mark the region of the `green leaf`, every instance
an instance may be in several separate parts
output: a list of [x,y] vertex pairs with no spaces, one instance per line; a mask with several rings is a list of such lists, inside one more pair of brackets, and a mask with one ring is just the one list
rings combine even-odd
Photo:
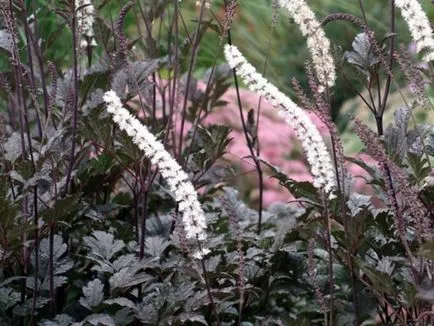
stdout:
[[79,303],[86,308],[91,311],[95,307],[96,307],[102,303],[104,296],[104,286],[102,283],[99,279],[95,279],[93,280],[88,282],[86,286],[82,288],[84,296],[79,299]]
[[6,30],[2,29],[0,29],[0,48],[1,48],[12,54],[14,49],[14,47],[12,37],[10,33],[6,32]]
[[431,131],[428,136],[427,139],[427,143],[426,145],[427,151],[430,156],[434,156],[434,132]]
[[278,168],[270,163],[262,159],[259,160],[270,168],[272,173],[273,177],[279,180],[279,184],[283,186],[296,198],[303,198],[307,199],[316,204],[321,205],[320,197],[317,190],[311,182],[299,182],[294,180],[290,178]]
[[372,267],[365,265],[361,265],[361,269],[366,275],[372,283],[376,291],[387,293],[391,295],[395,295],[397,294],[391,276],[384,272],[379,271]]
[[419,250],[418,254],[430,260],[434,260],[434,242],[432,239],[431,241],[427,241],[424,243],[422,245]]
[[140,284],[148,282],[154,278],[148,274],[144,273],[137,273],[143,267],[137,264],[132,266],[122,269],[114,274],[109,280],[110,286],[112,291],[119,288],[126,288]]
[[68,326],[72,324],[74,320],[71,316],[64,314],[59,314],[52,320],[46,320],[42,321],[42,326]]
[[417,182],[421,183],[429,174],[430,176],[431,168],[427,159],[424,155],[420,155],[409,153],[407,153],[407,162],[410,166],[413,172]]
[[154,257],[162,257],[165,250],[169,247],[170,243],[163,238],[158,236],[156,237],[147,237],[145,243],[145,252]]
[[134,315],[132,311],[130,309],[126,308],[123,308],[115,312],[114,320],[116,325],[117,326],[123,326],[130,325],[134,320]]
[[349,162],[353,163],[359,166],[369,173],[373,180],[372,182],[382,182],[382,177],[378,169],[369,165],[362,160],[360,160],[356,158],[345,156],[345,160]]
[[184,324],[189,321],[191,322],[195,322],[199,324],[205,325],[209,325],[208,324],[204,316],[200,314],[194,313],[182,313],[176,318],[183,324]]
[[355,38],[352,44],[353,51],[345,51],[344,55],[348,62],[362,69],[362,71],[368,70],[368,68],[378,63],[379,63],[379,58],[376,56],[373,48],[371,42],[368,37],[365,33],[359,33]]
[[5,313],[8,309],[12,307],[19,302],[21,297],[20,293],[16,292],[12,289],[5,287],[1,287],[0,290],[0,311],[1,311]]
[[132,309],[130,310],[134,310],[136,309],[136,305],[130,300],[126,298],[122,297],[118,297],[120,298],[109,299],[104,301],[104,304],[111,305],[118,305],[122,307],[126,307]]
[[5,150],[4,157],[5,159],[11,162],[15,162],[22,154],[21,137],[19,133],[20,132],[14,132],[7,140],[5,144],[4,145],[4,152]]
[[48,222],[53,221],[60,221],[74,212],[77,208],[77,204],[80,198],[80,192],[75,194],[64,198],[59,199],[55,202],[54,206],[45,210],[41,213],[41,217],[44,221]]
[[93,231],[91,236],[87,236],[83,238],[84,245],[90,250],[89,257],[102,258],[108,261],[116,254],[125,248],[125,243],[121,240],[115,240],[113,234],[102,231]]
[[[67,244],[63,242],[62,237],[56,234],[53,237],[53,254],[51,258],[53,266],[53,284],[54,288],[58,288],[68,281],[67,277],[60,275],[67,272],[74,266],[73,261],[67,256],[65,254],[68,248]],[[49,290],[49,275],[50,247],[48,238],[44,238],[40,240],[39,251],[39,266],[40,272],[39,277],[41,282],[40,287],[41,290]],[[32,253],[32,263],[34,266],[35,257]],[[34,285],[31,281],[28,286],[32,288]]]
[[137,94],[137,84],[139,87],[140,93],[142,94],[153,85],[148,79],[149,75],[150,75],[159,67],[160,61],[159,59],[152,59],[154,60],[142,61],[135,61],[127,65],[129,66],[122,66],[116,73],[113,78],[111,85],[111,89],[113,90],[123,99],[127,98],[126,94],[126,90],[128,90],[132,93]]
[[[14,307],[13,311],[15,315],[22,316],[27,316],[31,314],[33,304],[33,300],[34,299],[30,298],[25,301],[25,302]],[[49,303],[51,299],[38,297],[36,300],[35,307],[37,310],[43,307]]]
[[230,131],[229,127],[221,125],[210,125],[206,127],[199,126],[196,133],[194,140],[192,140],[192,145],[190,149],[192,156],[192,161],[196,167],[192,168],[197,171],[204,170],[208,170],[214,163],[218,159],[225,153],[227,147],[232,138],[228,138]]
[[362,211],[371,207],[371,196],[364,195],[357,193],[351,193],[349,198],[347,202],[348,207],[350,210],[352,216],[356,216],[358,214]]
[[90,325],[97,326],[116,326],[114,321],[112,317],[106,314],[92,314],[84,319],[82,322],[78,323],[74,323],[74,326],[86,326],[90,324]]

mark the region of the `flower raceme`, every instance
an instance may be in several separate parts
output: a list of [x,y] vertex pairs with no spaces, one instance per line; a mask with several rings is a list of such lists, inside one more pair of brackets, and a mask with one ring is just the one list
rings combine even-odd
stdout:
[[303,36],[307,38],[307,45],[311,55],[314,67],[320,86],[319,91],[323,92],[326,86],[333,87],[335,83],[336,75],[334,61],[330,51],[331,45],[329,40],[326,36],[318,21],[317,21],[313,12],[304,0],[279,0],[280,6],[287,9],[287,10],[298,26]]
[[[174,195],[175,199],[178,204],[178,209],[182,216],[182,220],[187,240],[190,239],[206,240],[206,222],[205,215],[198,200],[196,192],[187,175],[171,155],[165,149],[162,143],[158,141],[154,135],[137,119],[130,114],[128,110],[123,107],[120,99],[114,91],[111,90],[106,92],[103,98],[107,106],[107,110],[112,116],[113,121],[132,138],[133,142],[141,149],[150,160],[152,164],[155,164],[168,185],[170,190]],[[206,254],[206,250],[202,250],[202,254]],[[196,259],[199,255],[195,254]]]
[[[78,29],[84,38],[80,41],[80,47],[85,48],[90,45],[90,46],[96,46],[97,44],[94,38],[93,24],[94,22],[94,7],[91,0],[75,0],[75,7],[77,11],[77,21]],[[88,42],[89,39],[90,44]]]
[[430,23],[419,1],[415,0],[396,0],[395,3],[396,6],[401,9],[401,13],[404,19],[408,25],[412,38],[416,44],[416,50],[418,53],[422,51],[426,51],[426,55],[422,58],[426,62],[434,61],[434,42],[433,31]]
[[246,60],[237,47],[230,45],[226,45],[224,49],[225,56],[227,61],[232,68],[236,68],[238,73],[251,90],[266,98],[275,107],[280,109],[279,114],[295,131],[297,136],[301,141],[303,147],[306,153],[307,159],[311,167],[311,172],[314,178],[314,186],[324,190],[331,198],[336,185],[336,181],[334,169],[330,156],[324,141],[319,132],[306,113],[291,100],[265,79],[261,74],[257,73],[255,68]]

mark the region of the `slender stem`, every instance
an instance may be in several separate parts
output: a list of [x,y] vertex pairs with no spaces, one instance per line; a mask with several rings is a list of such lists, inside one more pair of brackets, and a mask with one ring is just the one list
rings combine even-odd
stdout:
[[133,188],[134,200],[133,199],[134,207],[134,214],[135,234],[135,238],[137,243],[141,242],[140,241],[140,224],[138,211],[139,209],[139,195],[137,190],[138,184],[137,178],[135,178],[134,189]]
[[[17,42],[14,36],[15,34],[13,30],[15,28],[14,24],[15,20],[12,0],[10,0],[9,3],[10,14],[11,20],[10,25],[13,47],[13,57],[16,63],[15,68],[15,75],[17,83],[17,97],[20,113],[20,129],[21,135],[22,157],[25,161],[25,150],[24,129],[25,127],[27,139],[32,171],[34,175],[36,172],[36,167],[33,152],[32,140],[30,132],[30,126],[28,116],[28,110],[25,98],[22,70],[22,64],[19,56]],[[34,285],[31,309],[30,320],[29,324],[33,326],[36,306],[36,297],[38,289],[39,263],[39,250],[38,205],[37,186],[34,186],[33,203],[34,208],[35,240],[35,253],[34,276]],[[27,214],[28,207],[27,196],[24,195],[24,204],[25,220],[27,220],[28,212]],[[24,288],[24,297],[25,295],[25,286]],[[25,253],[29,256],[29,252]],[[27,270],[26,265],[24,270]]]
[[[175,34],[174,39],[174,57],[170,59],[173,61],[173,83],[171,93],[169,91],[169,112],[168,117],[165,137],[164,142],[166,143],[168,139],[170,132],[173,120],[173,114],[175,106],[176,100],[177,81],[178,77],[179,64],[178,59],[179,61],[179,47],[178,43],[179,35],[179,13],[178,0],[174,0],[174,14],[173,18],[174,34]],[[171,37],[172,35],[170,32],[169,36]],[[170,80],[169,83],[170,86]]]
[[[29,68],[31,81],[33,89],[32,91],[37,88],[36,87],[36,81],[34,72],[33,55],[31,48],[31,44],[34,42],[31,42],[31,31],[29,26],[28,25],[26,8],[24,3],[22,4],[23,14],[23,19],[25,30],[25,34],[27,45],[26,45],[29,64]],[[35,107],[36,117],[39,135],[40,138],[42,138],[42,128],[40,115],[38,110],[36,100],[35,102]],[[46,119],[48,115],[48,104],[47,102],[46,113]]]
[[[383,162],[382,164],[384,169],[385,175],[386,187],[389,187],[390,196],[392,201],[391,205],[394,207],[395,214],[399,214],[402,215],[397,199],[396,190],[394,186],[393,181],[392,175],[389,167],[387,163]],[[417,271],[413,264],[415,259],[412,254],[406,238],[405,239],[405,235],[401,232],[399,227],[396,228],[400,237],[401,242],[404,247],[407,257],[410,263],[410,267],[416,276],[417,275]],[[375,117],[376,121],[377,129],[378,136],[380,137],[384,135],[382,115],[377,114]],[[397,216],[396,218],[402,219],[402,217]]]
[[[215,317],[216,321],[216,325],[221,325],[221,321],[220,321],[218,313],[216,309],[209,282],[205,265],[204,258],[202,258],[201,261],[201,265],[204,276],[205,284],[209,300],[210,300],[211,308]],[[198,241],[198,246],[200,251],[202,250],[199,239]]]
[[[389,65],[391,71],[393,68],[394,60],[394,56],[395,38],[393,34],[395,31],[395,0],[390,0],[390,16],[391,14],[390,23],[390,33],[392,33],[392,36],[390,37],[389,60]],[[389,93],[392,79],[392,75],[388,73],[384,94],[383,101],[381,106],[379,109],[380,113],[383,114],[385,110]]]
[[363,18],[363,19],[365,22],[366,24],[367,22],[367,20],[365,11],[364,7],[363,2],[362,0],[359,0],[359,7],[360,7]]
[[[361,322],[357,292],[357,278],[354,266],[353,249],[351,238],[349,231],[345,189],[345,171],[343,163],[344,158],[339,158],[337,133],[331,131],[330,133],[331,137],[333,158],[335,170],[338,194],[341,211],[344,230],[348,247],[347,253],[348,267],[350,272],[352,283],[353,306],[355,315],[355,324],[360,326]],[[327,86],[326,91],[330,118],[332,114],[330,100],[330,93]]]
[[73,90],[72,124],[71,147],[68,170],[65,184],[65,188],[63,193],[63,197],[67,195],[68,192],[75,161],[75,152],[76,140],[78,117],[78,91],[79,87],[78,82],[78,60],[76,26],[76,9],[74,4],[74,11],[72,19],[72,25],[71,25],[73,40],[72,39],[73,45]]
[[54,270],[53,266],[54,250],[54,242],[55,222],[51,220],[49,227],[49,246],[48,269],[49,285],[50,307],[50,312],[51,316],[53,316],[55,312],[56,308],[56,301],[54,289]]
[[220,50],[222,43],[222,39],[220,39],[220,41],[218,45],[215,53],[216,53],[212,67],[209,76],[201,104],[199,111],[197,114],[196,120],[193,126],[193,130],[191,139],[191,143],[187,151],[186,157],[185,160],[188,161],[191,150],[196,139],[196,136],[200,121],[201,121],[202,112],[205,110],[206,106],[206,101],[209,95],[211,87],[211,83],[215,70],[217,64],[218,54]]
[[[22,83],[22,78],[20,68],[18,49],[14,35],[13,27],[13,22],[14,17],[12,0],[9,1],[10,21],[6,21],[7,27],[12,37],[13,47],[12,58],[13,62],[18,62],[18,64],[13,64],[15,81],[16,85],[15,93],[16,100],[20,134],[21,158],[25,163],[26,157],[24,126],[21,91]],[[23,277],[28,275],[28,264],[27,260],[28,252],[28,248],[24,245],[27,240],[27,233],[23,232],[20,236],[22,250],[20,263]],[[24,196],[21,206],[23,213],[23,224],[26,224],[28,220],[28,200],[27,196]],[[23,304],[26,298],[26,281],[24,278],[20,283],[20,303]],[[12,180],[10,176],[9,177],[14,200],[16,200],[16,197]],[[24,318],[20,317],[20,326],[24,325]]]
[[199,16],[196,29],[190,61],[187,77],[183,102],[182,116],[179,136],[178,153],[178,157],[180,162],[182,163],[182,156],[183,134],[187,111],[187,106],[190,84],[191,82],[193,69],[195,62],[197,51],[199,44],[200,30],[203,18],[205,7],[205,0],[202,0],[200,10]]
[[326,220],[327,229],[326,240],[327,249],[329,257],[328,261],[329,291],[330,300],[329,305],[330,313],[329,317],[330,323],[329,325],[334,325],[333,321],[334,299],[334,283],[333,260],[333,256],[331,240],[331,221],[330,216],[325,199],[325,193],[324,195],[324,216]]
[[143,193],[144,197],[141,217],[140,230],[141,235],[140,238],[140,246],[139,259],[143,259],[144,257],[145,238],[146,236],[146,223],[148,215],[148,206],[149,192],[150,191],[146,190]]
[[[259,202],[258,215],[257,234],[261,234],[262,222],[263,197],[263,172],[258,158],[255,154],[254,149],[248,135],[246,124],[243,113],[243,109],[242,106],[238,80],[237,75],[236,68],[232,69],[233,73],[238,107],[241,121],[244,135],[245,135],[246,142],[253,160],[258,174],[259,184]],[[232,45],[231,34],[230,28],[227,32],[228,45]],[[225,7],[227,6],[227,0],[224,1]]]
[[[29,36],[35,52],[38,65],[40,78],[42,88],[43,96],[44,110],[47,120],[49,117],[49,97],[46,83],[46,79],[44,71],[44,67],[42,53],[41,49],[38,42],[37,43],[38,37],[38,21],[37,16],[35,10],[33,12],[34,22],[34,26],[35,34],[29,32]],[[53,126],[56,130],[57,128],[55,123],[53,119]],[[27,20],[24,22],[27,23]]]
[[[260,145],[259,128],[260,118],[261,106],[263,98],[264,97],[260,96],[258,101],[256,119],[256,155],[260,157]],[[269,37],[267,41],[267,45],[264,64],[262,72],[262,76],[266,77],[266,72],[270,56],[271,49],[271,45],[272,37]],[[273,32],[274,28],[274,20],[273,22],[274,17],[272,17],[272,19],[269,30],[269,35],[271,36]],[[271,14],[274,15],[274,12]]]
[[[257,234],[261,234],[262,220],[263,194],[263,172],[259,160],[255,154],[252,142],[250,141],[246,126],[246,123],[243,115],[243,111],[241,102],[241,98],[239,90],[239,86],[236,71],[234,67],[233,72],[235,82],[235,86],[240,117],[241,119],[243,130],[250,153],[255,165],[259,180],[259,204],[258,215]],[[229,30],[228,33],[229,35]]]
[[342,70],[341,77],[345,80],[346,84],[346,85],[350,87],[352,91],[354,91],[361,100],[362,100],[372,113],[376,112],[373,110],[375,110],[368,102],[362,94],[358,91],[356,87],[354,87],[348,78]]

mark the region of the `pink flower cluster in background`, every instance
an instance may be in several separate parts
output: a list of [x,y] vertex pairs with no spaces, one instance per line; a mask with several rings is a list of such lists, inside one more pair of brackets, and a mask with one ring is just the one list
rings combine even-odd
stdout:
[[[297,181],[313,181],[300,143],[296,137],[294,130],[283,120],[266,100],[262,98],[261,111],[258,127],[258,134],[260,149],[260,158],[274,165],[291,178]],[[202,121],[202,125],[216,124],[229,126],[232,130],[230,134],[232,140],[223,159],[218,164],[225,166],[234,166],[239,172],[239,176],[230,181],[240,191],[242,198],[247,198],[250,203],[257,203],[259,196],[258,179],[253,161],[249,158],[250,154],[242,128],[237,101],[237,97],[235,88],[229,88],[220,100],[226,101],[227,105],[216,107]],[[276,202],[286,202],[294,200],[293,196],[272,177],[268,169],[264,165],[264,182],[263,207],[266,208]],[[364,193],[372,193],[370,187],[366,184],[367,172],[355,164],[348,164],[347,168],[354,181],[353,190]],[[256,120],[259,97],[256,93],[246,89],[240,89],[240,93],[245,119],[249,110],[254,108]],[[328,129],[315,114],[311,113],[310,117],[326,141],[329,139]],[[175,134],[179,136],[181,129],[181,112],[182,100],[180,100],[177,113],[175,117]],[[186,120],[183,133],[185,140],[192,125]],[[362,155],[362,159],[369,164],[376,164],[366,155]],[[197,88],[204,91],[206,86],[204,82],[198,82]]]
[[[261,103],[261,112],[258,127],[258,134],[260,149],[260,158],[276,166],[291,178],[297,181],[313,181],[301,146],[294,131],[277,113],[264,98]],[[221,99],[229,103],[225,106],[217,107],[204,119],[203,124],[222,124],[230,126],[232,130],[230,135],[233,139],[228,149],[225,159],[239,166],[242,173],[241,177],[237,179],[237,189],[244,192],[253,203],[259,199],[259,191],[257,183],[257,174],[252,160],[248,157],[250,154],[242,128],[237,101],[236,89],[230,88]],[[265,173],[264,183],[263,206],[267,207],[276,201],[287,202],[294,199],[288,191],[278,184],[278,180],[271,178],[269,173]],[[354,177],[354,190],[366,193],[369,189],[364,178],[368,175],[363,169],[354,164],[347,165],[350,174]],[[259,97],[256,93],[246,89],[240,89],[240,93],[245,119],[249,110],[254,109],[256,118]],[[315,114],[310,114],[310,117],[325,139],[329,138],[328,129]],[[371,162],[366,155],[362,157],[367,162]],[[199,85],[203,90],[206,85]],[[269,171],[265,168],[265,172]]]

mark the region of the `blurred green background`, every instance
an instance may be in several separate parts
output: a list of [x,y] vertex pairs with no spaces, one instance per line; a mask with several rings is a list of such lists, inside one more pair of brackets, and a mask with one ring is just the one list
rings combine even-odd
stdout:
[[[309,57],[305,41],[298,29],[290,20],[284,9],[279,11],[278,20],[273,29],[271,29],[273,13],[272,8],[272,0],[258,0],[252,1],[240,0],[232,29],[233,43],[237,45],[246,57],[262,72],[268,48],[270,46],[266,76],[285,93],[292,94],[290,84],[291,78],[297,78],[304,86],[306,82],[304,63]],[[72,38],[68,27],[63,19],[55,11],[62,8],[61,1],[27,0],[28,8],[36,9],[39,26],[39,34],[45,54],[45,58],[55,63],[59,70],[65,70],[72,62]],[[381,39],[389,31],[389,1],[362,0],[370,26],[376,31],[377,39]],[[358,0],[325,0],[317,1],[311,0],[307,2],[316,13],[319,21],[331,13],[341,12],[350,13],[361,18],[362,16]],[[326,33],[334,45],[336,56],[340,57],[343,51],[351,49],[351,43],[358,31],[349,22],[337,21],[327,25]],[[203,74],[213,63],[219,39],[218,33],[209,28],[201,42],[194,73],[197,78],[201,78]],[[153,28],[156,37],[160,37],[161,41],[158,45],[162,56],[167,54],[167,33],[169,21],[172,17],[172,0],[142,0],[141,4],[145,7],[157,2],[169,2],[168,12],[161,21],[154,21]],[[120,9],[127,1],[101,1],[94,1],[96,8],[103,3],[108,3],[98,13],[109,25],[116,21]],[[356,96],[339,75],[333,96],[333,107],[336,115],[344,101]],[[190,33],[194,31],[198,14],[195,0],[183,0],[179,4],[183,18]],[[129,39],[139,39],[138,26],[144,26],[136,23],[135,18],[139,16],[136,6],[134,10],[129,12],[126,18],[126,28]],[[397,43],[408,43],[410,39],[408,30],[397,10]],[[206,12],[205,19],[212,19],[213,15],[223,18],[223,0],[212,0],[212,12]],[[427,0],[421,2],[431,20],[434,16],[434,6]],[[6,53],[0,50],[0,72],[8,69]],[[223,55],[221,51],[217,54],[219,63],[223,63]],[[348,66],[344,64],[343,71],[351,76]],[[101,55],[103,50],[98,49],[94,57]],[[27,52],[21,46],[23,58]]]

